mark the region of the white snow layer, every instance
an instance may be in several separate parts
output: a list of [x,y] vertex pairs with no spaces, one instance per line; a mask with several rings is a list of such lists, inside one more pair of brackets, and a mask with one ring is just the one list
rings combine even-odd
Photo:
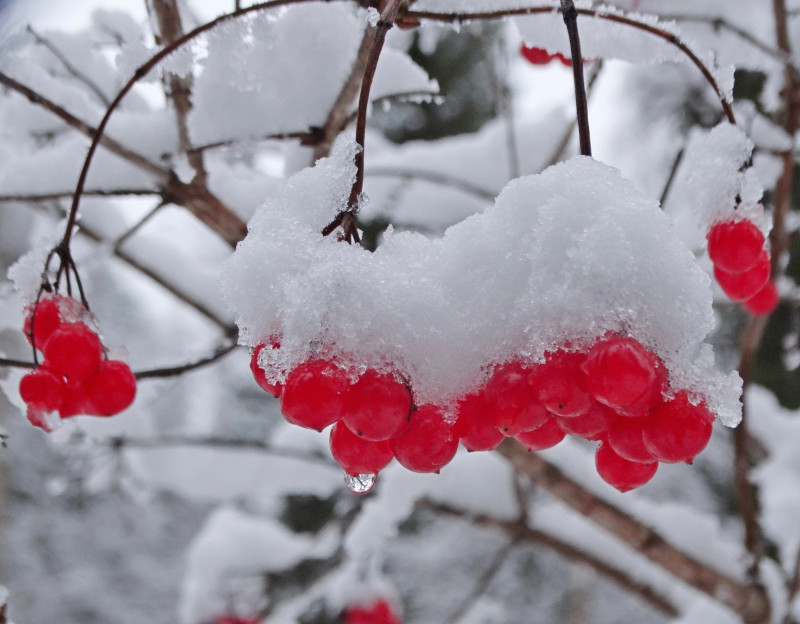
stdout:
[[447,404],[482,383],[488,365],[518,358],[539,362],[546,351],[568,346],[582,347],[607,331],[622,331],[637,338],[661,357],[670,371],[672,388],[687,388],[703,396],[723,423],[731,426],[740,420],[740,378],[734,373],[726,376],[714,369],[712,348],[702,342],[713,327],[710,280],[672,230],[669,219],[615,170],[584,156],[508,183],[492,207],[448,229],[440,240],[410,232],[388,233],[375,254],[319,233],[346,204],[355,172],[352,160],[357,146],[341,141],[330,157],[290,177],[282,193],[265,202],[249,224],[249,232],[223,270],[223,291],[237,318],[242,342],[251,346],[280,335],[282,349],[269,351],[263,364],[274,380],[315,354],[335,355],[342,367],[395,369],[411,383],[417,403]]

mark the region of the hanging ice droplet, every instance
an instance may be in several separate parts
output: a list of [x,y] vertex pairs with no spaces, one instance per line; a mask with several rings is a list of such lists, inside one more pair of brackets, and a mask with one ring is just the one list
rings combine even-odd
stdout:
[[354,494],[362,495],[371,491],[376,483],[377,475],[369,473],[354,475],[345,474],[344,479],[346,487]]

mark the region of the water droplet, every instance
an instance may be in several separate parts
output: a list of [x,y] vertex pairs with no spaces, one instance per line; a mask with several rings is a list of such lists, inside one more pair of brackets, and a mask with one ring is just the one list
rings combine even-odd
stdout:
[[367,473],[353,476],[345,473],[344,477],[345,485],[352,493],[360,495],[366,494],[372,490],[376,482],[377,476],[376,474]]

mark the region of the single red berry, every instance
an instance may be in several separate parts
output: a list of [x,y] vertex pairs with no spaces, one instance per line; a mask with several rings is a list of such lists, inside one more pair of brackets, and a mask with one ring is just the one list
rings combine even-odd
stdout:
[[355,476],[362,474],[376,474],[386,466],[393,458],[391,443],[387,441],[370,441],[356,435],[341,421],[334,424],[331,430],[329,439],[332,456],[347,474]]
[[[260,353],[267,345],[262,343],[255,348],[251,357],[250,368],[256,383],[266,392],[272,396],[278,398],[282,390],[282,384],[278,383],[272,383],[267,379],[265,370],[259,365],[258,360]],[[271,348],[277,349],[281,345],[277,342],[273,342]]]
[[46,412],[58,410],[63,404],[66,393],[66,386],[63,379],[50,371],[41,367],[27,373],[20,381],[19,389],[21,398],[30,406]]
[[457,418],[454,428],[454,434],[458,437],[461,444],[469,451],[485,451],[492,450],[498,446],[505,436],[494,424],[489,417],[489,410],[484,391],[466,396],[460,400],[458,406]]
[[76,384],[85,380],[98,368],[102,360],[103,346],[98,336],[83,323],[78,322],[64,324],[50,336],[44,351],[45,359],[50,369],[64,376],[69,384]]
[[365,605],[352,606],[346,609],[343,615],[343,624],[402,624],[402,622],[385,599],[379,599],[371,604]]
[[561,429],[566,433],[580,437],[589,440],[598,440],[603,438],[611,424],[617,418],[617,414],[610,408],[598,402],[594,402],[589,412],[581,416],[574,418],[569,417],[565,418],[560,418],[556,417],[556,421]]
[[312,359],[301,364],[288,374],[281,396],[281,410],[286,420],[290,423],[319,431],[336,422],[342,417],[345,407],[345,397],[350,385],[349,378],[332,360]]
[[733,301],[744,301],[751,298],[762,289],[769,279],[770,271],[770,255],[764,249],[756,263],[748,270],[738,273],[730,273],[723,270],[718,266],[714,266],[714,276],[722,289]]
[[601,442],[596,449],[595,460],[596,468],[600,477],[606,482],[622,492],[626,492],[636,488],[648,482],[656,473],[658,466],[657,461],[647,464],[630,461],[621,457],[606,443]]
[[553,447],[563,440],[566,434],[556,422],[554,418],[550,418],[541,426],[534,430],[520,433],[514,436],[528,451],[535,451],[544,450]]
[[404,432],[408,425],[412,407],[412,398],[408,387],[390,374],[381,374],[372,369],[367,369],[349,389],[347,393],[343,422],[355,433],[367,440],[376,441],[389,440]]
[[749,269],[759,260],[765,241],[764,236],[756,225],[751,221],[745,220],[717,222],[711,227],[707,237],[709,255],[716,268],[731,273],[740,273]]
[[640,463],[649,463],[657,460],[645,445],[643,438],[643,429],[650,425],[649,417],[633,418],[620,417],[615,420],[607,432],[605,440],[610,447],[621,457],[627,460]]
[[586,388],[596,400],[616,410],[625,409],[644,401],[655,401],[666,384],[667,372],[659,358],[636,340],[630,337],[613,336],[602,339],[591,348],[581,366]]
[[60,326],[62,322],[60,312],[59,303],[63,296],[58,295],[43,295],[38,302],[27,310],[23,331],[29,343],[35,342],[35,346],[39,351],[43,351],[49,338]]
[[102,362],[94,374],[81,384],[84,395],[84,399],[86,404],[84,413],[97,416],[109,416],[119,413],[131,405],[136,395],[136,380],[128,365],[123,361],[107,360]]
[[775,309],[779,302],[779,296],[777,288],[773,281],[769,281],[754,295],[742,303],[746,310],[755,316],[765,316],[771,314]]
[[536,47],[529,47],[522,44],[520,50],[521,55],[529,62],[535,65],[544,65],[549,63],[553,59],[553,55],[549,54],[546,50]]
[[539,367],[531,376],[531,383],[535,386],[538,399],[549,412],[560,417],[577,417],[587,414],[592,407],[594,400],[586,391],[584,380],[580,368],[586,357],[585,353],[559,351],[548,355],[545,364]]
[[686,391],[680,391],[671,399],[665,401],[653,409],[649,425],[645,428],[643,437],[645,446],[659,461],[672,463],[683,462],[691,462],[696,455],[702,451],[710,440],[714,417],[703,402],[696,405],[692,404]]
[[548,412],[537,399],[535,389],[530,382],[531,373],[538,367],[527,367],[518,362],[509,362],[495,369],[485,389],[486,409],[490,422],[505,435],[512,436],[524,431],[529,431],[540,427],[549,417]]
[[393,453],[398,462],[409,470],[423,473],[438,472],[454,458],[458,447],[458,439],[453,430],[453,423],[446,421],[440,409],[433,405],[422,405],[412,414],[408,430],[391,441]]

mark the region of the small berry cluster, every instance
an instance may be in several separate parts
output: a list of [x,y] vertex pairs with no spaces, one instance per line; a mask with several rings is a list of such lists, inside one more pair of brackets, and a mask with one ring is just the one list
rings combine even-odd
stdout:
[[460,399],[454,415],[433,404],[414,406],[410,387],[394,375],[367,369],[353,384],[334,359],[309,359],[290,372],[284,385],[270,383],[257,361],[263,344],[254,351],[250,366],[260,386],[281,400],[281,409],[288,422],[319,431],[331,425],[330,444],[332,455],[348,475],[376,474],[393,459],[414,472],[437,472],[454,458],[459,442],[469,451],[493,450],[506,437],[513,437],[531,451],[553,447],[569,434],[600,443],[595,457],[598,474],[608,483],[624,492],[646,483],[655,473],[659,462],[690,462],[708,444],[714,416],[703,403],[694,404],[685,390],[670,393],[666,368],[658,357],[633,338],[607,334],[585,351],[558,350],[548,353],[544,362],[537,365],[515,360],[495,367],[481,389]]
[[714,265],[714,275],[722,290],[733,300],[741,303],[751,314],[758,316],[770,314],[778,304],[778,294],[776,286],[770,279],[771,260],[769,251],[765,247],[765,237],[756,225],[747,219],[721,221],[713,224],[708,233],[708,253]]
[[571,68],[572,64],[571,60],[560,53],[551,54],[544,49],[536,47],[529,47],[524,44],[522,44],[520,48],[520,54],[529,62],[534,65],[545,65],[554,60],[558,60],[564,65]]
[[365,605],[350,606],[342,613],[342,624],[402,624],[402,620],[395,614],[390,604],[384,599],[379,599],[371,604]]
[[121,361],[107,359],[104,347],[97,333],[89,327],[91,319],[85,307],[73,298],[55,294],[45,294],[27,313],[23,330],[28,340],[44,357],[43,363],[21,378],[19,389],[21,397],[27,405],[27,416],[31,424],[46,431],[54,429],[56,414],[62,419],[81,414],[97,416],[111,416],[125,409],[133,402],[136,391],[136,380],[127,364]]

